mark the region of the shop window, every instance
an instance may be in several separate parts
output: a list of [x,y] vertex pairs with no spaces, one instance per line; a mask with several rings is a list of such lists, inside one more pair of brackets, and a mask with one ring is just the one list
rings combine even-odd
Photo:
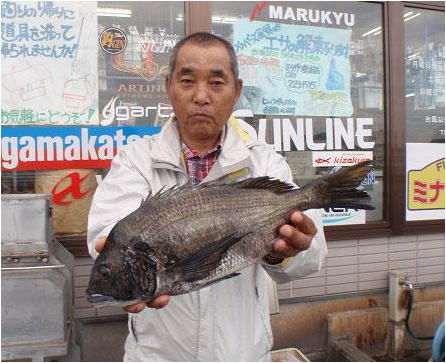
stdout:
[[[408,6],[387,2],[195,2],[193,12],[190,4],[179,2],[102,1],[98,2],[23,2],[3,1],[1,5],[2,17],[2,99],[2,193],[53,193],[55,232],[60,235],[84,237],[89,206],[97,183],[106,174],[113,155],[120,146],[149,134],[157,133],[171,111],[163,83],[172,46],[185,35],[185,18],[192,19],[187,28],[199,30],[209,25],[206,10],[211,6],[210,30],[233,43],[238,56],[244,91],[236,107],[236,115],[246,121],[250,132],[286,156],[298,186],[344,165],[370,158],[374,168],[361,185],[371,196],[376,209],[365,213],[353,211],[326,211],[325,225],[367,223],[361,229],[376,230],[376,235],[402,231],[398,217],[427,228],[438,221],[419,223],[410,221],[444,218],[444,148],[444,122],[444,9],[439,5],[412,3]],[[390,58],[391,70],[406,68],[405,96],[393,91],[393,83],[384,83],[384,73],[389,80],[390,68],[385,73],[383,43],[388,51],[386,58],[405,49],[405,64],[395,65]],[[400,148],[406,142],[406,216],[398,192],[404,193],[403,180],[387,185],[383,174],[386,167],[386,178],[404,176],[403,165],[385,165],[385,160],[404,158]],[[385,156],[384,131],[400,129],[407,139],[386,133],[387,147],[398,152]],[[404,9],[390,24],[383,22],[383,10]],[[328,230],[338,232],[356,231],[356,227],[341,227]],[[388,33],[391,44],[384,42],[384,31],[396,29]],[[401,121],[393,114],[401,107]],[[404,25],[404,36],[398,27]]]
[[164,79],[168,72],[168,63],[170,54],[173,47],[184,35],[184,19],[183,12],[184,4],[180,2],[111,2],[98,2],[98,22],[99,32],[112,27],[116,27],[123,30],[127,37],[128,44],[125,50],[118,54],[108,54],[99,49],[99,107],[103,125],[124,126],[162,126],[167,120],[171,112],[171,105],[167,98],[164,87]]
[[323,217],[324,225],[358,224],[383,221],[384,119],[384,99],[382,5],[370,3],[332,2],[304,2],[212,2],[212,32],[229,40],[234,45],[239,61],[240,75],[244,82],[244,90],[237,107],[237,115],[249,123],[257,138],[274,146],[275,150],[285,155],[298,185],[303,185],[320,175],[363,160],[370,160],[375,169],[365,179],[362,186],[371,196],[376,209],[372,211],[338,210],[326,210]]
[[445,194],[444,189],[445,161],[444,154],[445,138],[444,134],[445,100],[444,91],[445,87],[444,70],[445,61],[444,12],[409,7],[405,7],[403,16],[404,24],[406,86],[405,94],[406,110],[406,221],[444,219]]

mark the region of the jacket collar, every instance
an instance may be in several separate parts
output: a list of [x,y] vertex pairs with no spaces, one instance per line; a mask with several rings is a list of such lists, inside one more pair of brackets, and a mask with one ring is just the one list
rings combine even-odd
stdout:
[[[226,174],[234,172],[245,167],[251,168],[249,157],[248,142],[246,134],[244,134],[237,120],[231,117],[226,124],[225,137],[222,144],[221,152],[216,163],[212,169],[210,175],[204,180],[211,179],[216,179]],[[151,155],[154,168],[165,168],[184,171],[184,165],[182,157],[180,136],[173,117],[171,117],[163,127],[155,139],[153,145]]]
[[182,168],[181,149],[181,144],[179,133],[172,116],[162,128],[159,134],[154,137],[154,141],[151,153],[151,157],[156,168],[166,168],[164,167],[172,168],[172,167],[180,169]]

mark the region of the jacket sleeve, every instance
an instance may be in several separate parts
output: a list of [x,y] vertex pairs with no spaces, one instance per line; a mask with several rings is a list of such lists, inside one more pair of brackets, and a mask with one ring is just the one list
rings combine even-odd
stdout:
[[[310,274],[319,271],[327,255],[327,249],[321,217],[321,210],[309,210],[304,212],[308,216],[312,219],[318,231],[311,243],[310,247],[306,250],[299,253],[294,257],[286,258],[281,264],[271,265],[262,260],[261,264],[266,271],[277,283],[285,283]],[[292,172],[290,168],[283,157],[273,151],[270,152],[267,173],[268,175],[293,184]]]
[[149,193],[150,187],[148,182],[129,161],[126,156],[125,151],[121,150],[113,159],[110,170],[102,182],[100,182],[95,192],[92,202],[88,218],[88,226],[87,239],[89,254],[95,259],[98,255],[95,249],[95,243],[99,237],[107,237],[111,230],[118,221],[138,208],[142,201]]

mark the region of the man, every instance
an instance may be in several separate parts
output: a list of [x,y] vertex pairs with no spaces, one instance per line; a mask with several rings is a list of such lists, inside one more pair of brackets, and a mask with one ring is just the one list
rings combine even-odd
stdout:
[[[116,222],[137,208],[149,192],[155,193],[163,186],[169,187],[192,182],[196,184],[213,180],[229,182],[246,178],[267,175],[292,183],[291,171],[284,159],[270,148],[248,137],[231,114],[242,90],[242,82],[238,77],[237,60],[231,45],[225,40],[208,33],[195,33],[180,41],[174,49],[170,64],[170,73],[166,80],[167,93],[174,109],[174,116],[163,128],[160,133],[146,140],[126,146],[115,158],[107,176],[97,189],[90,212],[88,241],[90,253],[94,258],[103,247],[106,237]],[[129,335],[126,342],[124,360],[129,361],[250,361],[269,360],[272,341],[267,293],[265,286],[265,271],[278,282],[286,282],[318,270],[326,254],[326,246],[318,214],[294,212],[290,219],[290,223],[279,228],[280,235],[271,252],[262,263],[244,269],[240,275],[188,294],[173,297],[161,296],[146,304],[155,309],[147,309],[143,302],[125,308],[129,313]]]

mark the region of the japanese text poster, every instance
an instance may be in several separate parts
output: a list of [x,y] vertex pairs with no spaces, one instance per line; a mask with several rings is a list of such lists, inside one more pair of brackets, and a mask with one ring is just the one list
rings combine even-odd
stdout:
[[1,80],[2,94],[1,109],[2,125],[73,125],[98,123],[97,79],[98,67],[96,2],[15,2],[3,1],[1,5],[2,22],[1,27],[2,46],[1,51],[2,57]]
[[251,110],[256,114],[327,116],[352,116],[353,110],[350,95],[350,76],[349,47],[351,30],[253,21],[239,21],[234,24],[234,37],[233,44],[239,61],[240,75],[244,82],[244,90],[238,107]]

